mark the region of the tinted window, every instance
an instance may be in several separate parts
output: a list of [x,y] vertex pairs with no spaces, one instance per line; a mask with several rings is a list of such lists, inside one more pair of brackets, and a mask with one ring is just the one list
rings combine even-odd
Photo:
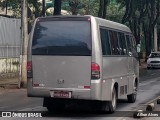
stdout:
[[121,55],[127,55],[127,50],[125,37],[124,33],[120,33],[119,31],[118,35],[119,41],[119,45],[120,49],[119,47]]
[[135,57],[138,57],[136,44],[135,39],[133,36],[130,36],[130,41],[132,45],[132,52]]
[[88,21],[44,21],[40,22],[37,22],[34,33],[32,47],[32,54],[35,55],[69,55],[86,56],[91,55],[91,41],[90,22]]
[[137,57],[137,54],[135,41],[133,37],[133,36],[126,35],[127,44],[129,53],[129,55],[133,55],[133,56]]
[[130,38],[130,36],[128,35],[126,35],[126,39],[127,43],[128,51],[131,56],[132,53],[132,44]]
[[111,48],[109,39],[109,35],[108,30],[100,28],[101,40],[102,45],[102,49],[103,55],[111,55]]
[[113,31],[109,31],[110,39],[112,52],[112,55],[120,55],[119,45],[118,42],[118,37],[117,39],[118,35],[117,37],[117,32]]

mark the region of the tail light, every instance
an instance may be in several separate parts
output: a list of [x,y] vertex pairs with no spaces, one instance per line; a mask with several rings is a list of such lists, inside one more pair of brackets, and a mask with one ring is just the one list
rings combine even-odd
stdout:
[[32,78],[32,61],[28,61],[27,64],[27,78]]
[[92,63],[91,68],[91,79],[93,80],[100,79],[100,66],[96,63]]

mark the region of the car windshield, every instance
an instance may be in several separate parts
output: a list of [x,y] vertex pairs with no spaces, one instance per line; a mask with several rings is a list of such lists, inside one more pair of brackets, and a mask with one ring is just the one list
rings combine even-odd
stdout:
[[151,53],[151,54],[149,58],[160,58],[160,53]]

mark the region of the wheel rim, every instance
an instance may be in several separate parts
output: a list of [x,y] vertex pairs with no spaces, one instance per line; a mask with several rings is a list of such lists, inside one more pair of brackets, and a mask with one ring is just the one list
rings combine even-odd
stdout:
[[134,87],[134,100],[136,98],[137,92],[137,86],[135,82]]
[[114,92],[112,94],[112,105],[114,109],[116,105],[116,94],[114,89]]
[[134,92],[136,95],[137,91],[137,86],[135,82],[134,87]]

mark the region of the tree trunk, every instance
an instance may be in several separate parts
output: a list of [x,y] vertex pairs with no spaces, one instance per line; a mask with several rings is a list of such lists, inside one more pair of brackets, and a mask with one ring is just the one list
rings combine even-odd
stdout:
[[42,16],[45,17],[45,10],[46,12],[45,5],[45,0],[43,0],[42,3]]
[[8,13],[8,1],[6,0],[5,4],[6,12],[6,16]]
[[129,16],[132,11],[131,10],[131,0],[126,0],[126,7],[125,14],[122,19],[122,24],[127,23],[125,22],[129,20]]
[[149,41],[148,36],[148,31],[147,31],[145,23],[143,21],[143,28],[145,41],[145,47],[146,51],[145,54],[145,62],[147,62],[147,58],[149,51],[148,53],[149,50],[148,45]]
[[154,30],[154,51],[157,52],[158,51],[157,44],[157,25],[155,25]]
[[104,7],[102,18],[106,19],[104,18],[106,18],[107,8],[108,0],[104,0],[104,5],[103,9]]
[[28,39],[28,23],[27,19],[28,20],[27,14],[28,8],[27,10],[28,6],[27,0],[23,0],[23,11],[22,9],[23,13],[22,19],[23,25],[22,23],[23,27],[22,25],[23,30],[23,34],[22,49],[22,56],[21,71],[22,69],[21,74],[21,80],[20,87],[26,88],[27,84],[27,76],[26,78],[27,74],[26,66],[27,64],[27,53]]
[[106,18],[107,10],[107,6],[109,2],[107,1],[109,0],[100,0],[99,10],[98,15],[98,17],[104,18],[105,19]]
[[32,1],[34,2],[32,3],[35,9],[35,12],[33,13],[35,18],[39,17],[41,13],[40,14],[41,11],[39,7],[38,2],[37,0],[34,0],[36,1]]
[[54,3],[54,11],[53,15],[61,15],[61,5],[62,1],[60,0],[55,0]]
[[104,0],[100,0],[99,8],[98,17],[102,18],[103,14],[104,6]]

